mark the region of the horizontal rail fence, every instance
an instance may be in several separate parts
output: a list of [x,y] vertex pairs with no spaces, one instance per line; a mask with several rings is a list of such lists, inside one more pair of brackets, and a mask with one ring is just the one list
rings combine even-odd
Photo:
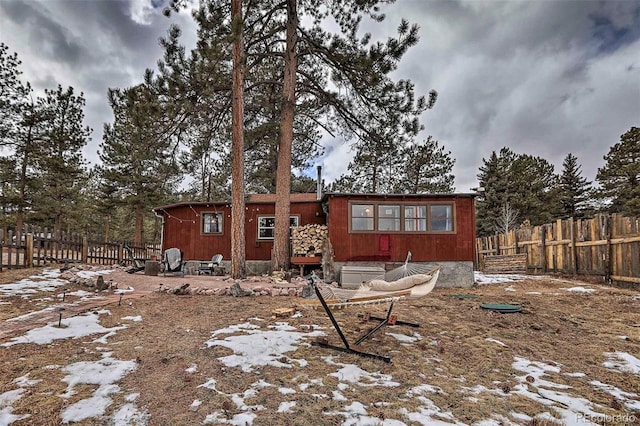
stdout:
[[513,230],[506,234],[501,234],[488,237],[476,238],[476,267],[483,269],[486,256],[520,254],[527,254],[527,272],[536,274],[549,272],[601,276],[608,280],[640,284],[640,218],[623,216],[618,214],[600,214],[591,219],[575,219],[571,218],[535,227],[525,227]]
[[161,246],[157,243],[148,243],[143,245],[125,242],[104,241],[104,238],[93,236],[84,236],[75,233],[53,232],[47,228],[38,228],[27,225],[21,233],[10,230],[5,233],[0,228],[0,270],[40,266],[52,263],[81,263],[105,265],[120,264],[124,266],[133,264],[135,259],[152,259],[161,257]]

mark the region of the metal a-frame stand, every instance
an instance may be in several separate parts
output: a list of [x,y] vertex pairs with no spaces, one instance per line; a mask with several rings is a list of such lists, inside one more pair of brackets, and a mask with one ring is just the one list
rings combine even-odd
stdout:
[[[318,340],[311,345],[328,348],[343,352],[349,353],[368,358],[377,359],[390,364],[392,358],[385,356],[365,352],[352,348],[341,329],[327,303],[317,286],[315,282],[316,277],[312,275],[309,279],[310,284],[312,285],[316,295],[327,315],[331,321],[334,328],[337,332],[344,346],[337,346],[329,344],[326,339]],[[361,337],[355,341],[354,345],[358,345],[365,340],[370,337],[385,326],[390,325],[405,325],[413,327],[419,327],[419,324],[402,321],[398,321],[396,315],[392,315],[392,311],[396,300],[391,300],[387,314],[385,318],[366,315],[365,320],[376,320],[380,322],[377,325]]]

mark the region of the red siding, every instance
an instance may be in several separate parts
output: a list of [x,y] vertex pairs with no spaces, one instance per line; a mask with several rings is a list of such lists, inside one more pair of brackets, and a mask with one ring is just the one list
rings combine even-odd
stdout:
[[[192,204],[170,206],[158,210],[164,217],[163,250],[172,247],[179,247],[184,253],[184,258],[188,260],[208,260],[214,255],[220,253],[228,260],[231,253],[231,209],[229,205],[223,204],[208,206]],[[245,224],[246,260],[270,260],[273,241],[257,240],[257,218],[263,215],[274,216],[275,205],[270,203],[246,203]],[[291,203],[291,215],[298,215],[300,219],[300,225],[325,223],[325,217],[319,201]],[[201,212],[223,212],[223,234],[201,234]]]
[[[359,196],[329,195],[329,233],[335,256],[334,261],[362,261],[367,260],[400,262],[406,260],[407,252],[412,251],[412,261],[473,261],[475,257],[475,214],[474,199],[470,197],[419,197],[404,198],[400,196]],[[407,203],[416,202],[453,202],[455,206],[455,233],[437,234],[415,233],[349,233],[349,202],[354,200],[363,201],[367,200],[373,203],[382,201],[387,202],[399,201]]]

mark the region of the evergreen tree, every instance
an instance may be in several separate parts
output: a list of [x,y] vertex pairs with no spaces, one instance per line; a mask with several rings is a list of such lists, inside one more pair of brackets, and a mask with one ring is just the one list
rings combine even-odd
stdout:
[[45,97],[39,101],[38,107],[42,120],[42,138],[38,146],[37,162],[39,187],[35,196],[38,201],[31,206],[35,214],[42,220],[51,221],[55,232],[61,231],[63,219],[66,219],[75,208],[74,203],[78,198],[86,176],[85,161],[83,157],[82,150],[89,140],[91,129],[83,126],[85,100],[82,93],[76,97],[72,86],[64,90],[59,85],[57,90],[45,90]]
[[545,159],[525,154],[520,154],[509,168],[509,175],[511,183],[510,193],[512,197],[509,201],[515,210],[519,212],[523,220],[527,219],[535,226],[551,222],[560,216],[560,203],[558,191],[558,177],[554,171],[554,166]]
[[479,170],[478,178],[479,184],[482,189],[476,203],[477,209],[476,217],[477,229],[478,235],[483,236],[495,233],[495,219],[501,215],[501,210],[504,205],[510,204],[511,199],[514,198],[512,185],[509,173],[511,164],[516,160],[516,154],[504,146],[500,151],[499,156],[494,150],[488,159],[483,159],[483,164]]
[[480,236],[491,235],[497,231],[496,219],[504,215],[505,206],[518,213],[518,217],[523,220],[527,220],[534,226],[550,222],[556,218],[560,212],[558,207],[559,203],[558,178],[555,174],[553,165],[544,159],[524,154],[516,154],[504,146],[498,156],[494,150],[488,160],[483,159],[483,164],[478,175],[479,183],[483,190],[477,201],[477,231]]
[[4,230],[3,235],[6,235],[8,225],[13,224],[13,219],[14,207],[16,203],[16,187],[15,182],[17,181],[16,166],[15,160],[8,157],[0,157],[0,210],[2,214],[0,217],[0,229]]
[[[4,147],[7,154],[6,161],[4,156],[0,157],[3,161],[3,175],[8,176],[14,176],[15,180],[4,185],[1,207],[3,211],[10,211],[15,213],[15,223],[17,232],[21,232],[23,225],[25,211],[29,205],[30,191],[33,181],[33,167],[35,160],[34,152],[38,137],[39,117],[36,104],[29,98],[32,91],[30,83],[24,83],[19,79],[22,73],[19,68],[21,63],[16,53],[10,54],[8,48],[4,43],[0,43],[0,147]],[[10,163],[15,169],[9,170]]]
[[612,146],[609,151],[604,157],[605,165],[598,169],[596,179],[600,185],[599,196],[610,202],[609,212],[620,213],[631,216],[640,216],[640,127],[631,127],[629,131],[621,135],[620,142]]
[[102,183],[101,198],[111,207],[121,206],[126,207],[126,211],[135,218],[134,241],[138,243],[144,242],[145,219],[154,220],[150,216],[150,209],[162,202],[177,182],[177,160],[172,149],[174,143],[162,122],[165,113],[161,110],[156,98],[146,85],[139,85],[125,90],[109,89],[109,100],[114,116],[113,124],[105,124],[104,129],[103,141],[100,146],[100,157],[102,164],[98,169]]
[[45,142],[46,121],[49,114],[45,114],[44,108],[45,102],[41,98],[35,102],[31,101],[22,105],[20,120],[15,137],[14,153],[17,170],[15,209],[16,207],[16,230],[20,232],[23,226],[26,211],[38,211],[31,207],[43,182],[38,181],[41,166],[39,160],[42,153],[41,148]]
[[455,160],[451,158],[451,153],[447,151],[429,136],[424,142],[415,144],[411,144],[400,149],[392,145],[388,148],[397,152],[388,157],[385,153],[383,162],[376,156],[377,148],[368,149],[364,146],[356,152],[354,159],[348,164],[348,172],[334,181],[330,187],[331,191],[353,193],[442,193],[453,192],[454,177],[451,173]]
[[563,167],[559,182],[559,194],[562,210],[562,218],[567,218],[571,217],[578,218],[583,218],[589,209],[588,202],[591,191],[590,183],[582,175],[581,167],[577,162],[577,157],[569,153],[565,158],[563,162]]
[[19,68],[21,62],[18,58],[17,53],[10,54],[8,46],[0,42],[0,147],[5,146],[13,146],[17,143],[16,140],[22,113],[25,103],[28,102],[28,97],[31,92],[31,87],[29,83],[24,84],[20,79],[22,73]]
[[447,151],[429,136],[422,144],[405,147],[401,156],[404,160],[404,164],[394,171],[400,176],[399,183],[395,185],[395,192],[402,193],[449,193],[454,191],[454,178],[452,171],[455,161],[451,156],[451,152]]

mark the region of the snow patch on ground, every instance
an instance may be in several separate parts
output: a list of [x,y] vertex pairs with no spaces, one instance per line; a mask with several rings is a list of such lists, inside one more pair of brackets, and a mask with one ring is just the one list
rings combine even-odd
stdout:
[[121,317],[121,320],[128,320],[134,322],[140,322],[142,321],[142,317],[140,315],[138,316],[129,316]]
[[[17,344],[26,344],[30,343],[41,344],[49,344],[55,340],[71,338],[75,339],[89,335],[114,332],[118,330],[126,328],[128,326],[118,326],[110,328],[105,328],[99,324],[99,315],[92,313],[85,313],[85,314],[69,318],[63,318],[62,323],[63,327],[58,327],[58,321],[54,322],[42,327],[29,330],[25,335],[14,337],[8,342],[4,343],[0,346],[8,347]],[[109,310],[100,310],[97,314],[110,314]]]
[[371,386],[398,387],[401,384],[392,380],[392,376],[376,372],[370,373],[353,364],[345,364],[334,361],[334,356],[328,356],[326,357],[322,357],[328,364],[340,367],[336,373],[330,373],[329,376],[336,377],[339,381],[366,387]]
[[92,278],[101,275],[105,275],[109,274],[113,271],[111,270],[106,270],[90,271],[85,270],[77,272],[77,276],[78,276],[85,279]]
[[603,363],[606,368],[617,371],[625,373],[631,373],[636,375],[640,375],[640,359],[639,359],[632,355],[624,352],[614,352],[612,353],[605,353],[605,356],[609,359]]
[[600,381],[595,380],[588,382],[593,386],[613,396],[618,400],[624,403],[627,408],[631,410],[636,410],[640,411],[640,400],[631,399],[638,396],[638,394],[633,392],[627,392],[620,389],[614,386],[600,382]]
[[[75,422],[104,415],[105,411],[113,402],[109,395],[120,393],[120,387],[114,383],[136,369],[136,364],[135,360],[123,361],[112,358],[110,353],[104,353],[102,359],[95,361],[84,361],[71,364],[65,367],[63,371],[70,373],[61,380],[68,384],[66,392],[60,396],[65,399],[69,398],[75,394],[74,387],[80,384],[94,384],[98,386],[92,396],[70,405],[61,411],[61,417],[64,423]],[[131,410],[127,409],[117,415],[123,416]]]
[[35,380],[29,379],[29,374],[27,374],[12,380],[19,388],[0,394],[0,425],[8,425],[16,421],[23,420],[29,418],[30,414],[16,415],[12,414],[13,410],[13,403],[19,400],[24,392],[25,388],[34,386],[42,380]]
[[66,280],[59,279],[60,274],[59,270],[46,269],[40,274],[31,276],[31,277],[20,280],[14,283],[4,284],[0,285],[0,295],[5,297],[18,296],[27,296],[42,292],[52,292],[57,290],[57,288],[68,283]]
[[594,293],[595,291],[595,289],[585,288],[586,287],[576,286],[578,287],[564,288],[560,288],[560,290],[568,291],[569,292],[588,293]]
[[394,338],[400,342],[405,343],[412,343],[421,340],[422,336],[421,337],[418,333],[414,333],[413,336],[408,336],[404,334],[396,333],[385,333],[385,334]]
[[[587,419],[601,417],[602,413],[594,411],[594,404],[584,398],[574,396],[563,390],[570,390],[570,386],[552,382],[543,378],[549,373],[561,373],[561,366],[532,361],[521,357],[515,357],[512,368],[525,374],[516,378],[520,383],[514,387],[510,393],[526,397],[546,406],[557,414],[566,425],[593,424]],[[536,390],[531,392],[530,387]],[[528,379],[529,375],[534,380]]]
[[[305,333],[299,332],[293,327],[284,322],[268,327],[272,330],[260,330],[260,327],[252,324],[245,323],[218,330],[212,333],[213,337],[223,334],[228,334],[241,332],[245,334],[229,336],[221,340],[212,338],[204,343],[209,347],[218,346],[225,347],[232,350],[233,354],[218,358],[226,367],[241,367],[244,372],[252,372],[255,368],[269,365],[284,368],[292,368],[291,362],[296,362],[302,366],[306,365],[306,360],[291,359],[285,356],[286,353],[295,351],[300,341],[310,337],[324,336],[324,332],[316,331]],[[283,358],[288,362],[282,362]]]
[[492,284],[497,284],[513,282],[521,281],[526,280],[532,278],[525,275],[509,274],[484,274],[478,271],[474,271],[474,278],[475,282],[479,285]]

